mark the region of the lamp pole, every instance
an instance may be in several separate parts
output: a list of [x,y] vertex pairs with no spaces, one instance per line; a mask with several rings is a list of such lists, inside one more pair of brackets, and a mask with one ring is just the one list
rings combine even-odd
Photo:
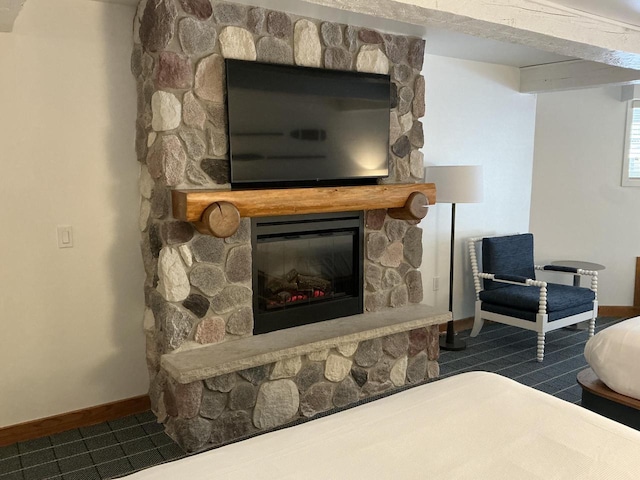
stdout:
[[450,240],[450,258],[449,293],[449,310],[452,315],[452,319],[447,324],[447,332],[445,337],[441,337],[440,342],[440,348],[444,350],[455,351],[465,350],[467,344],[462,340],[456,337],[454,326],[453,311],[453,292],[454,278],[455,230],[456,204],[452,203],[451,225]]

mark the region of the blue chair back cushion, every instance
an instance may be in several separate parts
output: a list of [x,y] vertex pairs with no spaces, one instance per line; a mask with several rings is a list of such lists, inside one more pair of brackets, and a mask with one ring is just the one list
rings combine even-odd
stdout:
[[[539,308],[539,288],[516,285],[508,285],[504,288],[482,291],[479,295],[482,302],[482,309],[484,310],[534,321]],[[559,284],[547,283],[547,312],[550,321],[591,310],[595,299],[595,294],[591,289]]]
[[[482,268],[483,272],[488,273],[506,275],[514,275],[528,278],[535,279],[535,274],[533,248],[533,235],[529,233],[499,237],[487,238],[482,239]],[[485,291],[510,286],[507,284],[502,284],[488,280],[483,281]]]

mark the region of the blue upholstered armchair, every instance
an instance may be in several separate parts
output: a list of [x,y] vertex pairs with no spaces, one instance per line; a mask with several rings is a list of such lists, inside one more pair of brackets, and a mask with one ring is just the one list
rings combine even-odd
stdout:
[[[485,319],[526,329],[536,331],[538,335],[536,357],[539,362],[543,362],[545,336],[546,332],[589,320],[589,337],[594,334],[598,307],[597,302],[597,272],[552,265],[540,266],[534,265],[533,254],[533,235],[528,233],[498,237],[472,238],[468,243],[476,293],[475,316],[471,337],[479,335]],[[567,273],[571,275],[591,275],[591,288],[584,288],[535,280],[535,270],[548,270]],[[479,269],[477,246],[481,245],[482,272]]]

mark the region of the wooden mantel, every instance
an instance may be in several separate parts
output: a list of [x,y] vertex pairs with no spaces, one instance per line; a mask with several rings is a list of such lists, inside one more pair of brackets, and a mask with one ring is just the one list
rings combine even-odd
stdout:
[[[432,205],[436,202],[436,188],[434,183],[417,183],[413,184],[400,184],[336,187],[324,187],[246,190],[172,190],[173,217],[177,219],[192,222],[201,228],[203,222],[207,223],[208,219],[203,218],[206,210],[213,205],[232,205],[237,211],[240,217],[257,217],[382,209],[390,209],[395,212],[398,218],[403,218],[403,212],[415,219],[422,218],[426,213],[425,204]],[[422,212],[416,210],[422,208]]]

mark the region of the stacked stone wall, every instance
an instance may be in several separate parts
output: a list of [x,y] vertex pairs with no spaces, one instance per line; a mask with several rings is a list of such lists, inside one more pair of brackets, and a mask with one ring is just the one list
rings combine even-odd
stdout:
[[[229,171],[224,58],[388,74],[392,81],[390,120],[390,174],[383,183],[406,183],[422,181],[423,159],[419,149],[425,143],[420,117],[424,115],[424,78],[420,75],[424,54],[423,39],[385,34],[370,29],[310,19],[258,7],[206,0],[142,0],[135,18],[132,69],[138,89],[138,116],[136,124],[136,152],[141,165],[140,182],[141,199],[140,212],[141,245],[146,275],[146,299],[145,326],[152,407],[162,422],[170,417],[166,403],[171,384],[160,367],[160,356],[204,345],[238,339],[252,334],[253,324],[251,281],[250,219],[243,219],[239,231],[227,240],[199,234],[190,223],[178,221],[171,216],[170,197],[171,188],[229,188]],[[385,210],[366,211],[365,254],[365,311],[376,311],[422,301],[422,281],[418,269],[422,259],[422,231],[417,225],[388,217]]]
[[310,417],[334,408],[346,407],[365,398],[438,376],[439,334],[437,325],[364,341],[344,344],[331,349],[285,359],[273,363],[186,384],[169,381],[165,393],[167,431],[188,453],[218,445],[302,419]]

